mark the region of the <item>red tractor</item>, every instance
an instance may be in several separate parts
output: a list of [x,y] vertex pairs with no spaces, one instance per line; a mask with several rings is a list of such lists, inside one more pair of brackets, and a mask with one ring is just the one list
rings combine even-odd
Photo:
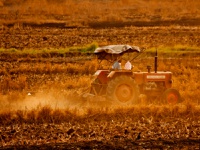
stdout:
[[[182,101],[181,97],[178,91],[172,88],[172,72],[166,71],[157,71],[157,53],[156,51],[155,62],[155,70],[151,72],[151,67],[147,65],[147,71],[143,72],[140,71],[134,72],[131,70],[121,69],[117,69],[97,70],[95,74],[94,73],[95,79],[91,86],[90,93],[96,96],[104,96],[106,99],[114,104],[126,105],[132,104],[136,104],[140,102],[140,95],[145,95],[147,98],[147,100],[153,97],[156,103],[163,104],[176,104]],[[127,53],[138,52],[140,55],[141,51],[137,46],[121,45],[111,45],[107,46],[96,48],[95,53],[100,61],[106,59],[108,60],[112,58],[116,59]],[[157,100],[156,97],[161,97]]]

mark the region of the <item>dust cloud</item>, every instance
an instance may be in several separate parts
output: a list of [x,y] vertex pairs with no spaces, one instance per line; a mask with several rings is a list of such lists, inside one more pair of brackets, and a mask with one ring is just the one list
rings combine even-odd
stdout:
[[33,94],[29,93],[22,98],[24,99],[10,100],[11,99],[7,96],[9,95],[1,95],[0,98],[1,99],[0,103],[0,107],[1,111],[12,110],[25,110],[38,109],[45,106],[48,106],[53,109],[63,109],[67,108],[72,107],[69,99],[64,95],[56,95],[53,93],[39,93]]

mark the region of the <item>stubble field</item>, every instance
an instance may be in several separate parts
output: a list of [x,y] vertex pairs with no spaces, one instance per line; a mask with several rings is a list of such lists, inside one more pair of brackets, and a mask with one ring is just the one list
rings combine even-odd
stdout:
[[[199,103],[200,80],[199,82],[200,66],[200,29],[198,25],[198,15],[191,17],[193,13],[188,9],[184,10],[189,13],[180,12],[177,16],[173,13],[169,14],[165,11],[160,11],[162,18],[156,22],[149,20],[148,14],[144,21],[137,18],[140,23],[134,26],[135,20],[130,22],[125,19],[129,18],[124,16],[124,20],[116,20],[122,18],[117,12],[113,17],[97,18],[98,24],[91,24],[92,18],[99,15],[100,9],[90,17],[83,24],[84,15],[78,19],[63,26],[57,19],[55,23],[55,15],[62,15],[67,18],[67,15],[61,14],[52,15],[48,13],[49,8],[45,7],[46,16],[51,16],[54,24],[42,23],[38,23],[38,17],[34,17],[33,22],[27,21],[24,7],[15,7],[18,11],[18,19],[14,18],[9,12],[9,8],[11,4],[2,3],[5,16],[10,16],[9,20],[0,18],[3,23],[0,33],[0,45],[1,49],[0,56],[0,149],[18,148],[41,149],[128,149],[136,148],[137,149],[198,149],[200,140],[199,119],[200,110]],[[95,46],[108,45],[111,44],[127,44],[139,46],[146,51],[133,61],[134,67],[133,71],[141,70],[146,72],[146,66],[149,65],[153,66],[154,61],[153,54],[154,50],[158,48],[158,70],[165,70],[173,72],[173,87],[179,90],[179,91],[185,102],[174,106],[142,105],[123,107],[118,106],[107,107],[88,104],[81,106],[76,101],[76,96],[71,93],[80,93],[88,88],[93,78],[92,76],[98,68],[98,62],[91,53]],[[147,12],[151,12],[152,19],[156,16],[156,11],[149,8],[145,7]],[[187,13],[187,26],[180,21]],[[191,1],[191,7],[198,12],[198,8],[194,5],[195,1]],[[123,10],[122,14],[129,17],[131,10],[125,13]],[[166,20],[171,14],[170,24],[166,24]],[[113,21],[114,18],[115,23],[106,26],[107,22]],[[84,4],[87,8],[91,5],[90,1]],[[156,1],[151,3],[154,7],[157,6]],[[49,22],[48,18],[43,17],[44,21]],[[183,5],[182,1],[174,3]],[[28,9],[32,9],[32,13],[37,13],[32,8]],[[132,6],[130,1],[125,2]],[[125,5],[121,5],[128,10],[129,10]],[[71,0],[71,6],[75,5]],[[106,6],[112,6],[108,2]],[[166,5],[160,3],[160,7]],[[82,5],[76,5],[81,8]],[[105,64],[107,67],[111,64]],[[123,23],[119,25],[119,21]]]

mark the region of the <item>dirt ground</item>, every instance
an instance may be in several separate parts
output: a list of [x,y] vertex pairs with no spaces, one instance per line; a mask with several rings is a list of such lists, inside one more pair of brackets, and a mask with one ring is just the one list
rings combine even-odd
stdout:
[[[1,138],[0,149],[47,149],[117,149],[200,149],[200,141],[199,137],[200,135],[198,118],[188,119],[190,118],[171,118],[165,118],[159,119],[155,117],[146,118],[144,117],[139,118],[135,118],[130,114],[124,117],[119,115],[118,114],[118,118],[112,117],[108,114],[105,116],[101,114],[101,115],[92,116],[84,118],[80,117],[67,123],[67,122],[59,124],[46,123],[42,124],[14,124],[0,127],[1,134]],[[109,120],[108,117],[110,117],[114,120]],[[189,123],[189,121],[193,123]]]
[[[160,113],[156,110],[147,112],[139,117],[133,114],[137,115],[137,111],[131,112],[128,114],[122,112],[120,116],[105,114],[105,118],[101,118],[101,115],[96,114],[93,116],[86,116],[82,118],[65,117],[67,113],[63,116],[55,113],[54,117],[61,121],[58,123],[35,123],[33,122],[29,123],[25,121],[23,115],[30,111],[34,111],[38,114],[38,105],[44,106],[49,105],[53,108],[65,109],[64,107],[68,108],[69,106],[60,92],[55,95],[56,91],[52,94],[50,90],[50,94],[42,94],[42,96],[33,95],[22,101],[18,99],[15,104],[14,99],[19,97],[10,95],[9,100],[4,102],[2,98],[0,105],[3,110],[13,110],[13,108],[22,110],[13,115],[18,117],[10,121],[10,123],[0,125],[1,140],[0,145],[0,149],[78,149],[154,149],[199,149],[200,145],[199,116],[198,112],[194,114],[192,110],[185,114],[180,111],[177,116],[168,117],[174,112],[164,112],[164,114],[170,114],[163,121],[159,116],[155,116],[155,122],[150,116],[154,116],[154,111]],[[69,80],[68,77],[73,75],[64,73],[48,74],[48,72],[44,73],[32,73],[28,71],[23,73],[27,75],[27,79],[34,88],[38,90],[46,90],[55,82],[62,83]],[[29,60],[28,62],[24,61],[19,62],[15,61],[3,62],[2,64],[7,63],[8,67],[12,64],[12,67],[15,68],[23,64],[35,65],[38,64]],[[11,118],[5,114],[5,119],[1,113],[0,120],[4,120],[13,119],[11,114]],[[46,61],[40,61],[40,64],[50,63],[48,62],[53,58],[44,58]],[[47,83],[50,86],[40,87],[37,85],[43,84]],[[59,59],[59,61],[63,60],[66,63],[66,59]],[[49,115],[44,112],[44,117]],[[15,79],[15,73],[11,76]],[[78,77],[70,77],[78,80]],[[119,113],[120,109],[115,113],[115,115]],[[29,115],[30,119],[35,116]],[[68,118],[65,121],[63,117]],[[57,64],[61,62],[53,62]],[[146,106],[150,108],[152,106]],[[80,107],[77,108],[79,111]],[[58,59],[53,59],[54,61]]]
[[149,27],[133,27],[135,26],[130,27],[112,28],[74,28],[70,29],[62,28],[55,28],[57,27],[49,28],[48,26],[44,27],[38,27],[32,28],[26,27],[22,27],[18,29],[6,28],[0,31],[1,36],[0,41],[0,47],[5,48],[27,49],[58,48],[56,49],[74,46],[82,46],[87,44],[91,44],[92,42],[96,42],[100,45],[119,44],[125,44],[136,45],[143,48],[163,46],[186,45],[199,46],[200,40],[199,34],[200,30],[198,26],[157,26],[155,23],[155,26]]

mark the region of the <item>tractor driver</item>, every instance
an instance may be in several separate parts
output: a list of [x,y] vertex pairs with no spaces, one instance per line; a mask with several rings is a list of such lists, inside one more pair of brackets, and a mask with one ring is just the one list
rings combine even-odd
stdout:
[[121,69],[121,60],[119,59],[120,60],[116,60],[113,65],[112,68],[112,69],[117,70]]
[[130,61],[127,61],[124,67],[124,69],[129,70],[131,70],[133,67]]

